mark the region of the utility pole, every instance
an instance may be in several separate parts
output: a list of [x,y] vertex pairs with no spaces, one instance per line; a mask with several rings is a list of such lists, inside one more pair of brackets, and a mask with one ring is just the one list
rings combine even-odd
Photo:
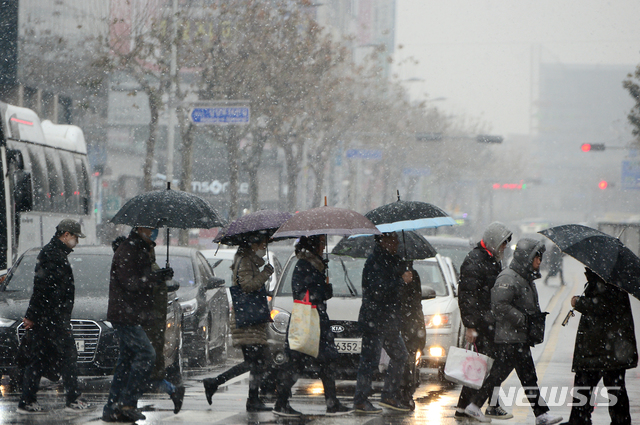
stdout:
[[170,73],[171,82],[170,89],[168,107],[168,127],[167,150],[167,159],[166,182],[173,182],[174,143],[175,145],[175,101],[176,87],[177,65],[177,48],[176,44],[177,34],[177,26],[178,0],[173,0],[172,15],[172,29],[171,50]]

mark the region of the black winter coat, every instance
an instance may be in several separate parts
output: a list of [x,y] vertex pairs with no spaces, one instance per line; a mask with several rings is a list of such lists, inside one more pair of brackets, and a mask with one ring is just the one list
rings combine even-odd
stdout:
[[426,330],[422,305],[422,294],[421,281],[418,273],[412,268],[413,280],[411,283],[403,285],[400,293],[401,305],[401,321],[402,325],[401,330],[402,336],[406,347],[408,351],[413,353],[424,348],[426,341]]
[[324,264],[319,257],[308,260],[300,257],[314,255],[304,251],[302,255],[298,255],[298,259],[292,275],[292,290],[294,300],[303,300],[307,291],[309,291],[309,301],[316,306],[320,322],[320,341],[318,358],[322,360],[328,360],[337,357],[337,352],[334,341],[334,335],[330,327],[330,320],[327,313],[327,305],[326,301],[333,296],[332,286],[326,283],[326,275],[314,265]]
[[493,340],[495,319],[492,313],[491,304],[491,291],[499,274],[502,270],[501,262],[496,260],[479,242],[469,253],[461,265],[458,289],[458,302],[462,321],[465,327],[475,329],[481,335]]
[[579,324],[576,338],[572,368],[574,372],[578,370],[614,370],[635,368],[638,363],[638,356],[632,312],[628,294],[615,286],[599,282],[587,283],[584,295],[577,300],[575,309],[582,314]]
[[374,250],[365,263],[362,278],[362,303],[359,314],[358,322],[367,330],[375,333],[381,329],[392,331],[396,329],[399,330],[402,322],[400,292],[405,284],[402,275],[406,267],[399,257],[390,253],[376,244]]
[[114,254],[111,269],[107,318],[110,322],[126,325],[145,325],[154,319],[153,300],[153,287],[164,283],[162,277],[152,270],[152,254],[153,246],[144,240],[136,231],[132,230],[127,239],[121,243]]
[[49,243],[43,247],[37,258],[34,279],[34,288],[25,317],[35,323],[37,328],[48,331],[71,330],[71,316],[74,304],[75,290],[73,274],[68,258],[68,254],[73,251],[57,237],[53,237]]

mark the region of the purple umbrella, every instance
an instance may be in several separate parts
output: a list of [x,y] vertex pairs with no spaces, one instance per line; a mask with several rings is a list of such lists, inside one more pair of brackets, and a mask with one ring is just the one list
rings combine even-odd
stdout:
[[371,221],[358,212],[352,210],[326,206],[324,206],[300,212],[294,215],[279,228],[272,237],[276,238],[297,237],[303,236],[322,235],[337,235],[380,234],[380,232]]
[[247,215],[246,215],[232,222],[226,227],[220,231],[219,235],[214,240],[214,242],[227,245],[238,245],[249,236],[254,235],[264,235],[270,238],[276,230],[285,222],[292,217],[292,213],[272,210],[261,210]]

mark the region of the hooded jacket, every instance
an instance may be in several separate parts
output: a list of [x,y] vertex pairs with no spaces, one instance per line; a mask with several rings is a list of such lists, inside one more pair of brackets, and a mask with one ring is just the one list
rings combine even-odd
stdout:
[[633,317],[628,294],[617,287],[603,282],[598,279],[589,279],[583,295],[576,302],[575,309],[581,313],[575,345],[572,367],[572,371],[583,370],[614,370],[635,368],[638,363],[638,356]]
[[528,315],[540,312],[537,290],[534,281],[541,277],[540,272],[533,269],[533,260],[536,255],[544,252],[545,246],[543,242],[532,239],[523,238],[518,242],[510,267],[500,273],[491,292],[491,298],[492,310],[496,320],[494,342],[499,343],[528,343]]

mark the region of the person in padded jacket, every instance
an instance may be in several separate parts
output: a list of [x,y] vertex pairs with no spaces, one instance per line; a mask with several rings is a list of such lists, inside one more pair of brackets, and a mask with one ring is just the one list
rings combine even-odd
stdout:
[[535,367],[531,353],[529,339],[529,316],[540,312],[537,289],[534,280],[542,277],[539,270],[545,248],[544,242],[532,239],[524,238],[519,240],[509,268],[500,273],[491,292],[492,311],[495,317],[495,343],[494,362],[489,375],[480,390],[472,399],[472,403],[465,408],[465,413],[482,422],[490,422],[479,409],[487,398],[493,394],[514,368],[523,387],[536,417],[536,425],[556,424],[563,418],[551,415],[547,406],[539,391]]
[[301,237],[295,247],[295,255],[298,260],[294,269],[291,280],[293,300],[303,300],[308,290],[309,296],[309,302],[316,307],[319,316],[320,328],[320,339],[319,350],[317,358],[292,350],[287,350],[289,361],[279,372],[277,387],[277,398],[273,411],[275,415],[286,417],[301,417],[301,413],[293,409],[288,402],[291,395],[291,389],[297,380],[299,374],[306,367],[317,368],[323,384],[328,416],[336,416],[351,413],[352,410],[341,404],[337,397],[334,376],[331,363],[338,355],[334,342],[334,336],[331,330],[327,310],[327,302],[333,295],[332,285],[326,282],[326,270],[327,264],[322,257],[326,242],[324,234],[315,236]]
[[[502,259],[506,248],[512,237],[512,232],[503,224],[499,222],[493,222],[485,229],[481,241],[470,251],[461,265],[458,289],[458,302],[462,321],[466,329],[466,343],[474,344],[478,352],[493,357],[494,317],[491,311],[491,291],[499,274],[502,270]],[[467,416],[464,411],[477,391],[469,387],[464,386],[461,390],[455,414],[458,418]],[[514,416],[501,408],[497,398],[495,406],[488,406],[485,413],[487,417],[499,419],[509,419]]]

